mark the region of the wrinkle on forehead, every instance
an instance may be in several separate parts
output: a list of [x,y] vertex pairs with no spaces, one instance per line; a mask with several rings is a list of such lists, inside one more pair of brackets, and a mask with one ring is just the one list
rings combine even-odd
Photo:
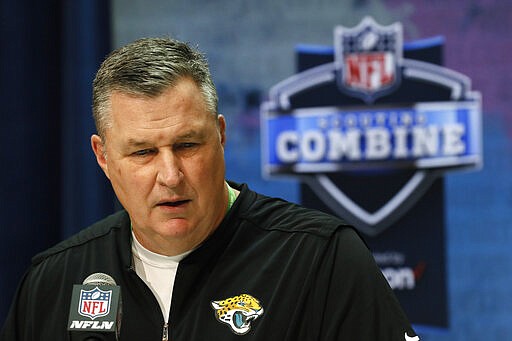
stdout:
[[[205,137],[206,133],[203,131],[190,130],[178,135],[173,136],[173,139],[177,140],[196,139],[201,139]],[[135,137],[130,137],[127,139],[127,143],[129,146],[138,147],[147,146],[151,142],[143,138]]]
[[[195,130],[199,131],[204,130],[207,124],[212,124],[218,128],[218,120],[217,115],[209,112],[203,97],[196,85],[191,80],[183,79],[174,86],[167,89],[157,97],[150,97],[117,91],[112,93],[111,100],[111,120],[110,133],[117,131],[131,131],[131,137],[139,133],[143,134],[147,130],[163,131],[167,128],[173,129],[180,136],[188,134],[197,134],[188,130]],[[185,133],[179,133],[182,129]]]

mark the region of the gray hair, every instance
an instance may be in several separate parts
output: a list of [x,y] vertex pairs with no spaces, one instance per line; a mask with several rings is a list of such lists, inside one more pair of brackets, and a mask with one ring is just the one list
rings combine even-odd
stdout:
[[145,96],[150,98],[157,97],[170,86],[176,85],[177,81],[185,77],[189,77],[194,80],[202,93],[208,110],[213,114],[217,115],[218,98],[216,90],[212,80],[208,64],[202,53],[183,42],[168,38],[146,38],[137,40],[110,53],[100,67],[93,82],[93,116],[98,134],[104,139],[106,130],[111,125],[111,118],[109,113],[110,103],[110,97],[113,91],[118,91],[129,94]]

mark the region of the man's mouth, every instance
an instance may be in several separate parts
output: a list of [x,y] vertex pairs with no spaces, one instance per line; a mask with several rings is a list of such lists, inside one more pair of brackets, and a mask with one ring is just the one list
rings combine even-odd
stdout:
[[157,206],[178,207],[181,206],[191,201],[189,200],[178,200],[176,201],[167,201],[158,203]]

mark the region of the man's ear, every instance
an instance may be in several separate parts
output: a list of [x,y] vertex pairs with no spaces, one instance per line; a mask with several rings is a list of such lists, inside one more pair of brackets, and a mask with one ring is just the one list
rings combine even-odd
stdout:
[[217,118],[218,120],[219,132],[222,146],[225,147],[226,139],[226,124],[224,116],[221,114],[219,114]]
[[94,134],[94,135],[91,136],[91,146],[96,158],[98,164],[102,169],[107,177],[108,178],[109,178],[107,162],[107,158],[106,154],[105,145],[100,136]]

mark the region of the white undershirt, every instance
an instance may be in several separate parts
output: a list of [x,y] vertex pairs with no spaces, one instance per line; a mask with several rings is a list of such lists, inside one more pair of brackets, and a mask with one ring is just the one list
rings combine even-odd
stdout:
[[132,250],[134,261],[135,270],[137,274],[148,286],[151,289],[159,304],[165,321],[168,322],[172,295],[175,278],[179,262],[192,251],[189,251],[179,255],[173,256],[165,256],[150,251],[141,245],[132,231]]

